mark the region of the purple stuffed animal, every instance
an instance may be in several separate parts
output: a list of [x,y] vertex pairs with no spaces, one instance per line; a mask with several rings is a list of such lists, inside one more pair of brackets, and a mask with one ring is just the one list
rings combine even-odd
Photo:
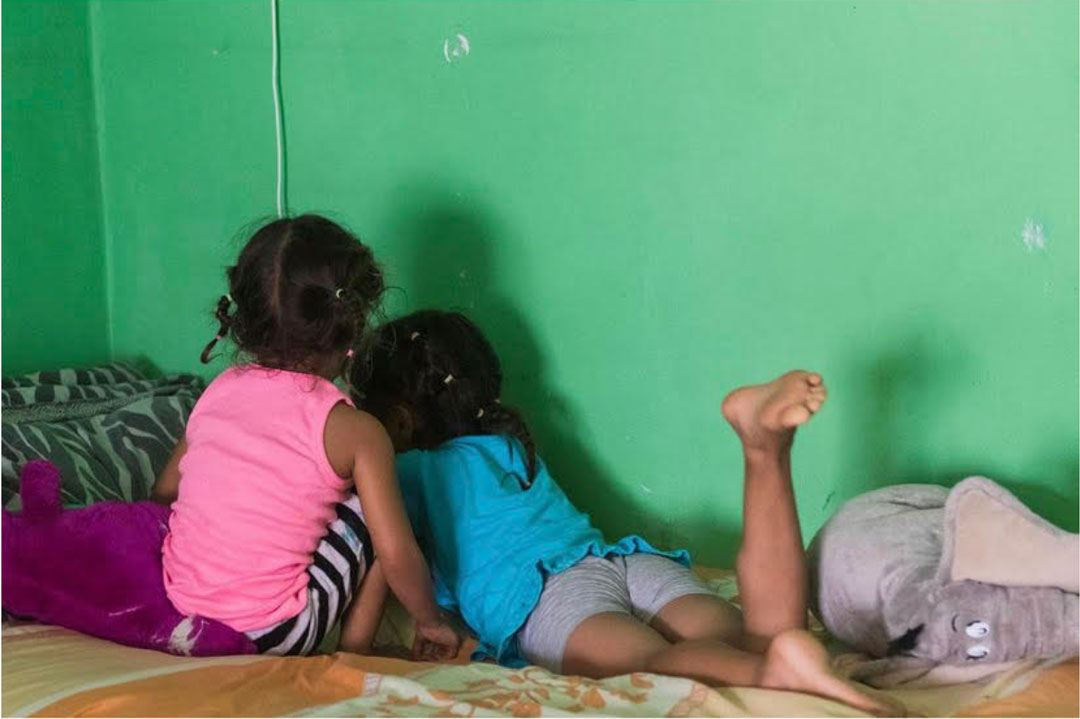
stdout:
[[21,474],[22,513],[2,512],[2,606],[11,614],[65,627],[128,645],[182,655],[254,654],[255,646],[246,636],[216,621],[181,614],[166,597],[162,572],[162,544],[167,531],[170,508],[151,502],[130,503],[109,501],[74,510],[61,510],[59,470],[47,461],[37,460],[26,463]]

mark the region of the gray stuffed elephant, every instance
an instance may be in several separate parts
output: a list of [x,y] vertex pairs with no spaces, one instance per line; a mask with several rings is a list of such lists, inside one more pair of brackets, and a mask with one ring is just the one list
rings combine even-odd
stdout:
[[850,499],[822,528],[811,543],[809,553],[814,611],[831,634],[853,648],[875,657],[895,657],[935,664],[960,664],[1077,655],[1079,642],[1078,605],[1080,582],[1080,536],[1063,531],[1034,514],[1006,490],[987,478],[971,477],[949,490],[935,485],[911,484],[888,487]]

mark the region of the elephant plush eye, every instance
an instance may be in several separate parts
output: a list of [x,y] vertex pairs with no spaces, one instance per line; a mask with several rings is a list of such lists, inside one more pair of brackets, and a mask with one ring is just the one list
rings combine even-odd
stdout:
[[975,645],[966,650],[967,659],[977,661],[985,658],[990,653],[988,648],[983,645]]
[[965,629],[967,636],[974,638],[980,638],[985,636],[989,633],[990,629],[987,623],[977,620],[968,623]]

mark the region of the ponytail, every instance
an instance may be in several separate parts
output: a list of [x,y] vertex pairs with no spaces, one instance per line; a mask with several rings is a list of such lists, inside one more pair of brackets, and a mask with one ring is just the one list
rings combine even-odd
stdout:
[[526,487],[530,486],[534,480],[537,472],[537,465],[535,444],[528,428],[520,412],[513,408],[503,405],[498,399],[492,405],[478,409],[476,415],[476,424],[480,434],[501,434],[508,435],[518,440],[525,451],[525,456],[527,475],[525,483]]

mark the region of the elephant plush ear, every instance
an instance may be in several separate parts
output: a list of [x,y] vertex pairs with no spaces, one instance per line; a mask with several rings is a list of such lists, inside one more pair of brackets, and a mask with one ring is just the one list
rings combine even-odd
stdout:
[[1080,535],[1066,532],[1036,515],[1008,491],[990,479],[975,476],[965,479],[952,489],[946,502],[942,554],[937,576],[942,583],[969,580],[1005,586],[1054,587],[1073,593],[1080,593]]

